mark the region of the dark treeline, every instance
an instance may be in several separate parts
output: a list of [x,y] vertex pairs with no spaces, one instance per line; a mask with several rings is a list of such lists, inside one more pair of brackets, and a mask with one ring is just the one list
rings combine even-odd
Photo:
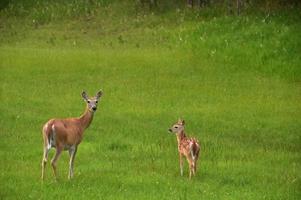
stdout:
[[300,0],[172,0],[168,1],[164,0],[138,0],[141,6],[145,7],[147,5],[151,9],[159,9],[159,10],[163,7],[168,7],[181,6],[185,5],[189,8],[194,8],[198,9],[214,7],[224,8],[229,13],[235,13],[240,14],[243,10],[260,8],[263,10],[269,10],[278,8],[291,7],[300,6]]
[[0,0],[0,10],[2,10],[11,7],[17,8],[19,6],[26,10],[37,5],[50,4],[73,5],[77,7],[87,6],[91,8],[96,7],[101,5],[106,6],[113,3],[121,4],[126,2],[129,5],[131,5],[136,8],[146,9],[159,12],[173,9],[186,7],[189,8],[194,9],[217,8],[222,9],[231,14],[238,14],[242,13],[247,10],[254,10],[259,9],[265,11],[269,11],[275,9],[279,9],[287,7],[299,7],[301,3],[301,0],[122,0],[124,1],[116,0]]

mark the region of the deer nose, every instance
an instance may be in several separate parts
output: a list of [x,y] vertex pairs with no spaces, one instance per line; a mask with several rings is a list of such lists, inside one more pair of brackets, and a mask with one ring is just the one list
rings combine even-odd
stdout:
[[169,130],[168,128],[169,132],[173,132],[172,131],[169,127]]
[[92,107],[93,111],[96,111],[97,109],[97,107]]

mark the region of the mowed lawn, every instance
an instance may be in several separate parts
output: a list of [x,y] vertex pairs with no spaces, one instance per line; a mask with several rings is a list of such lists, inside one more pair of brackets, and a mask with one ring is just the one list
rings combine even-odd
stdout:
[[[262,25],[259,19],[259,26],[255,21],[250,28],[245,27],[237,31],[225,28],[225,35],[209,22],[187,24],[188,30],[195,26],[206,27],[209,32],[204,36],[201,28],[190,34],[183,31],[179,40],[192,40],[198,37],[200,44],[192,42],[182,48],[170,42],[171,46],[129,47],[118,48],[102,47],[70,47],[59,44],[53,47],[30,45],[31,40],[25,38],[24,45],[2,44],[0,50],[1,85],[0,160],[0,199],[205,199],[300,199],[301,168],[301,110],[300,59],[296,51],[301,49],[293,45],[301,43],[293,27],[285,26],[285,31],[277,33],[285,25],[276,22]],[[68,153],[64,152],[58,162],[58,182],[54,181],[49,161],[47,165],[45,182],[41,182],[42,137],[41,128],[48,119],[55,117],[60,118],[78,116],[84,111],[85,105],[80,93],[85,89],[90,96],[95,95],[100,88],[104,94],[91,125],[84,134],[84,139],[79,147],[75,162],[75,178],[68,182]],[[197,137],[203,146],[197,174],[192,180],[188,180],[188,169],[186,161],[184,175],[180,177],[176,138],[166,130],[180,117],[186,120],[186,130],[189,136]],[[231,43],[228,49],[214,49],[222,43],[236,38],[239,44]],[[258,42],[253,34],[262,30],[263,38]],[[213,22],[222,28],[224,20]],[[232,21],[236,24],[236,19],[227,19],[226,22]],[[207,43],[200,42],[205,38]],[[52,149],[50,157],[55,153]]]

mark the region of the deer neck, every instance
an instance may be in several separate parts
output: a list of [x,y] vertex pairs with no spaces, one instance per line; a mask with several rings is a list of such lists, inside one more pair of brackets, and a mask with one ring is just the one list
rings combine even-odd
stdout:
[[181,132],[177,134],[177,138],[178,144],[180,144],[182,140],[186,138],[186,136],[184,130],[181,131]]
[[84,129],[88,128],[91,123],[93,119],[93,115],[94,115],[93,111],[92,111],[87,107],[89,106],[87,106],[84,112],[79,119],[81,125]]

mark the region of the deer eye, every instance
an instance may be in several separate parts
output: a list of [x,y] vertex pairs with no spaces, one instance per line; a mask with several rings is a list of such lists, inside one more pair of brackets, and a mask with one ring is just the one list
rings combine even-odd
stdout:
[[177,126],[173,127],[177,129],[179,127]]
[[98,101],[95,102],[98,103]]
[[90,100],[86,101],[89,103],[90,103]]

